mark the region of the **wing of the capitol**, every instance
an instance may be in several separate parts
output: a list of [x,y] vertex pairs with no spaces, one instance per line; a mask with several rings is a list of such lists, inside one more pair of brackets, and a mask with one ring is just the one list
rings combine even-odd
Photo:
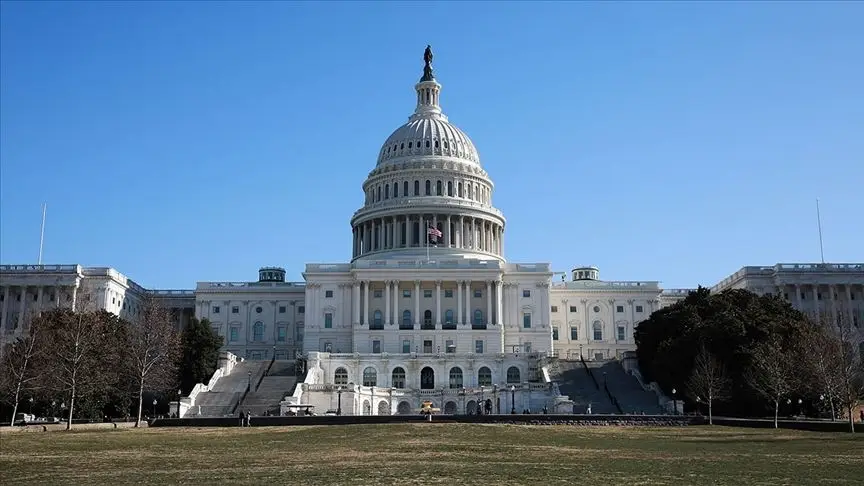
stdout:
[[[377,163],[363,184],[364,204],[352,215],[352,259],[348,262],[306,264],[303,282],[286,282],[284,268],[262,267],[255,282],[199,282],[194,290],[147,290],[112,268],[71,265],[0,265],[0,335],[5,343],[27,333],[25,315],[36,310],[57,307],[74,308],[81,292],[96,296],[100,307],[123,317],[133,312],[142,295],[153,295],[174,311],[181,329],[192,317],[207,318],[225,341],[218,377],[192,391],[178,406],[181,415],[223,415],[237,407],[236,395],[210,392],[243,390],[249,380],[260,384],[243,405],[245,409],[292,411],[310,404],[320,412],[339,409],[342,414],[415,414],[426,400],[446,413],[474,413],[480,403],[492,413],[542,409],[570,413],[574,405],[549,377],[550,358],[593,361],[622,360],[635,349],[634,329],[654,311],[686,297],[689,289],[662,289],[658,281],[602,281],[597,267],[577,267],[566,274],[552,271],[548,263],[512,263],[504,258],[506,218],[493,204],[494,185],[472,141],[443,114],[440,103],[441,85],[436,81],[427,49],[426,66],[416,89],[416,108],[408,120],[387,138],[378,154]],[[744,267],[712,288],[712,292],[736,288],[780,295],[797,308],[811,314],[844,314],[857,328],[864,319],[864,264],[781,264],[765,267]],[[305,381],[294,386],[293,361],[301,356],[306,364]]]

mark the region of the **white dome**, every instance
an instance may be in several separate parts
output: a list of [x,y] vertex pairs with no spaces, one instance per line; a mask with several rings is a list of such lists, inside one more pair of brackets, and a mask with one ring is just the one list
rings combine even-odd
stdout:
[[377,166],[406,157],[429,155],[448,157],[477,164],[479,165],[479,158],[476,148],[468,136],[453,124],[449,123],[444,115],[433,113],[425,113],[412,116],[408,122],[395,130],[383,145],[379,155]]

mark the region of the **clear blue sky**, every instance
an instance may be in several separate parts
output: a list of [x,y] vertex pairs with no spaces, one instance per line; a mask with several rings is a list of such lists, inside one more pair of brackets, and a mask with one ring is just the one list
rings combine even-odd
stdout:
[[595,263],[606,280],[660,280],[665,287],[710,285],[745,265],[819,260],[815,199],[821,197],[826,260],[864,262],[864,3],[798,2],[447,3],[107,2],[3,2],[0,17],[0,262],[36,263],[42,201],[48,204],[44,262],[112,266],[148,288],[190,288],[204,280],[254,280],[260,265],[284,265],[290,277],[298,280],[306,262],[343,262],[351,258],[350,215],[364,202],[361,184],[374,165],[381,144],[411,113],[425,45],[432,44],[445,113],[473,139],[496,186],[493,200],[508,218],[505,245],[510,262],[551,262],[557,271]]

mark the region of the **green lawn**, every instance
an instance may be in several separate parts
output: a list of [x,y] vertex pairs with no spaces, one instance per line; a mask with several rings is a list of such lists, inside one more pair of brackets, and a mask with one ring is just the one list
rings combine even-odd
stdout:
[[861,484],[864,479],[864,435],[708,427],[646,428],[483,425],[422,423],[412,424],[303,427],[219,428],[197,429],[164,428],[66,432],[0,434],[0,484],[214,484],[218,481],[245,484],[444,484],[461,483],[478,484],[583,483],[634,484],[808,484],[827,482],[838,484]]

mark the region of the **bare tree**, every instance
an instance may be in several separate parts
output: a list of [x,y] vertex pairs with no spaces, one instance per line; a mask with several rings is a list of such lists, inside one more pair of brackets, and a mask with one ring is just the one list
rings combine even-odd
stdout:
[[177,381],[177,369],[181,351],[179,334],[175,328],[172,313],[151,296],[145,296],[127,334],[128,345],[126,351],[130,371],[137,385],[138,401],[138,412],[136,422],[136,427],[140,426],[143,406],[143,396],[145,391],[163,391],[174,388]]
[[713,426],[713,401],[727,398],[731,382],[722,363],[712,354],[708,351],[703,343],[695,360],[688,384],[688,391],[696,396],[698,402],[704,398],[707,402],[708,408],[709,424]]
[[22,392],[35,389],[41,375],[40,363],[38,358],[41,351],[40,325],[37,319],[30,321],[29,331],[27,335],[19,338],[14,342],[6,344],[4,352],[0,361],[0,390],[9,397],[9,401],[13,404],[12,418],[10,424],[14,424]]
[[859,401],[864,397],[864,354],[864,345],[860,349],[861,343],[860,337],[856,337],[856,331],[839,315],[837,330],[835,335],[836,343],[832,348],[836,350],[836,358],[832,360],[837,386],[837,395],[838,403],[848,415],[851,433],[855,433],[854,416],[854,410]]
[[836,420],[836,408],[835,404],[840,388],[840,380],[838,370],[838,360],[842,351],[841,343],[828,321],[814,323],[802,336],[801,346],[799,350],[800,360],[804,365],[803,370],[806,375],[807,387],[813,392],[827,399],[830,408],[832,420]]
[[751,387],[758,393],[773,403],[774,407],[774,429],[778,428],[779,405],[781,400],[795,389],[796,383],[793,367],[793,357],[789,351],[782,346],[781,340],[775,337],[756,349],[752,358],[751,366],[746,375]]

